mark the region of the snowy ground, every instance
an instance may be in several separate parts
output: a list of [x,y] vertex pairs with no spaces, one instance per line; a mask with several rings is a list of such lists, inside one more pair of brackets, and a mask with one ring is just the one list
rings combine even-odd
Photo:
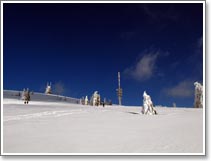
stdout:
[[58,102],[47,102],[31,101],[29,105],[24,105],[21,100],[13,99],[3,99],[3,152],[5,153],[203,153],[203,109],[173,108],[156,108],[158,115],[154,116],[147,116],[140,114],[141,108],[133,107],[122,107],[116,106],[104,107],[96,107]]

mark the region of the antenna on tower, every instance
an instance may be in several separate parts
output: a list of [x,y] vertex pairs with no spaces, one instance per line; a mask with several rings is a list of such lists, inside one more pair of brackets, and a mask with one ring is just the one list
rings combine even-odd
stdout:
[[120,72],[118,72],[118,88],[120,88]]
[[120,72],[118,72],[118,89],[116,89],[119,103],[119,105],[122,105],[122,97],[123,91],[120,85]]

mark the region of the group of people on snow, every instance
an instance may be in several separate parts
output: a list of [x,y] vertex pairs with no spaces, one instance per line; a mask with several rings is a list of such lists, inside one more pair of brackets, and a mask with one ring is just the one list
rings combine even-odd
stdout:
[[24,104],[28,104],[30,100],[30,93],[28,87],[26,90],[24,87],[22,94],[22,100],[24,100]]

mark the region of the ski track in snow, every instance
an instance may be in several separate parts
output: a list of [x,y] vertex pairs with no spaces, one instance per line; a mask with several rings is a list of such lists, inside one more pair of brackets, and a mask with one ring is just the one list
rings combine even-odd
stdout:
[[[13,121],[23,120],[30,119],[43,118],[56,117],[54,118],[65,116],[79,114],[88,113],[92,112],[89,110],[79,109],[77,110],[69,110],[51,111],[47,111],[35,113],[19,115],[11,116],[4,116],[3,120],[4,122]],[[120,111],[116,110],[112,110],[113,112],[115,111],[115,113],[136,114],[141,115],[143,114],[139,111],[134,111],[131,109],[132,110]],[[107,109],[108,110],[98,108],[94,108],[96,109],[93,109],[92,113],[95,112],[99,112],[100,109],[100,112],[107,112],[112,111]],[[173,113],[175,112],[171,113],[159,113],[159,115],[177,115],[177,113]]]
[[87,113],[87,111],[85,110],[81,110],[81,109],[79,110],[63,111],[46,111],[38,113],[28,114],[23,115],[9,116],[5,116],[3,120],[4,122],[11,121],[21,120],[28,119],[38,118],[45,117],[58,117],[70,115],[74,114],[78,114]]

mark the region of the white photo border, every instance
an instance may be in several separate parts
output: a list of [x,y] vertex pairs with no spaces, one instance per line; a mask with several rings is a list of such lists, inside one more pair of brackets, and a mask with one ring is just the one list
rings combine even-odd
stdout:
[[[205,133],[206,123],[206,117],[205,113],[206,103],[206,90],[205,92],[206,86],[206,80],[205,82],[206,77],[205,75],[206,73],[205,68],[206,70],[205,58],[206,54],[205,53],[205,46],[206,42],[205,35],[205,6],[205,1],[201,0],[202,1],[1,1],[1,108],[1,154],[2,156],[13,155],[17,156],[28,155],[43,155],[47,156],[58,155],[64,156],[65,155],[76,155],[80,156],[85,155],[87,156],[100,155],[106,156],[105,155],[115,156],[120,155],[138,156],[140,155],[147,156],[151,155],[162,156],[166,155],[169,156],[174,156],[179,155],[184,156],[188,155],[195,156],[199,155],[200,156],[204,156],[206,155],[205,142],[206,137]],[[205,99],[203,99],[203,103],[205,106],[203,109],[203,152],[201,153],[4,153],[3,148],[3,5],[7,3],[202,3],[203,5],[203,95]]]

